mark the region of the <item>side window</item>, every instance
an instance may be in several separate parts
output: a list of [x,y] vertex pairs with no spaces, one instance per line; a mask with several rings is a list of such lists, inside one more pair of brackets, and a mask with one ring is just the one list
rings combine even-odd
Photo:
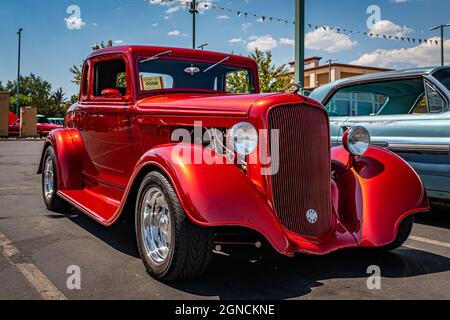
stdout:
[[106,89],[115,89],[119,91],[122,95],[126,94],[127,85],[126,68],[125,61],[121,59],[111,60],[107,61],[99,62],[95,64],[95,72],[94,76],[95,80],[94,87],[94,96],[101,96],[102,91]]
[[439,93],[427,82],[425,84],[426,91],[426,95],[428,104],[429,113],[440,113],[444,111],[446,107],[446,103]]
[[[326,105],[327,110],[331,116],[377,116],[400,115],[410,114],[413,109],[417,106],[418,97],[424,94],[423,78],[416,78],[414,79],[409,79],[382,81],[361,84],[343,88],[336,93]],[[418,109],[417,112],[424,112]]]
[[326,108],[330,116],[364,116],[375,115],[385,106],[389,99],[387,96],[368,92],[337,92],[327,104]]
[[83,97],[87,97],[88,93],[88,83],[89,71],[89,67],[86,63],[83,69],[82,82],[82,95]]
[[413,115],[417,115],[426,114],[428,113],[427,100],[426,96],[424,95],[423,94],[414,108],[412,112]]

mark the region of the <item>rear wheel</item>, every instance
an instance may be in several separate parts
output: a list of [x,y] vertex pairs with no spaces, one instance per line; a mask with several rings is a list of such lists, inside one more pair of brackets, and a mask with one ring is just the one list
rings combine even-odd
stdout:
[[199,227],[191,222],[183,210],[176,194],[170,182],[160,172],[151,172],[143,180],[137,196],[135,227],[139,253],[148,272],[151,276],[164,281],[184,280],[201,275],[207,267],[211,259],[213,243],[213,232],[208,229]]
[[387,251],[392,251],[400,247],[404,244],[411,234],[414,223],[414,216],[410,216],[406,217],[400,224],[398,230],[396,239],[391,243],[381,248],[382,250]]
[[58,187],[58,183],[56,165],[56,158],[55,153],[53,147],[48,147],[45,152],[42,170],[42,191],[44,202],[48,210],[54,211],[58,211],[69,208],[69,204],[62,199],[57,195]]

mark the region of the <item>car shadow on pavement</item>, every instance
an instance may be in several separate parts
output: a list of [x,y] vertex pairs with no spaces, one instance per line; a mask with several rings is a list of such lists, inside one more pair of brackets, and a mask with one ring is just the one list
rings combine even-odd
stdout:
[[136,244],[134,227],[133,223],[123,219],[118,221],[110,227],[103,226],[81,212],[74,208],[68,209],[70,210],[59,214],[56,213],[46,216],[52,219],[68,219],[83,229],[96,237],[118,251],[136,258],[140,258],[139,255]]
[[[301,255],[291,258],[270,254],[266,257],[249,260],[242,251],[235,257],[215,256],[205,275],[201,278],[178,283],[168,284],[173,288],[193,294],[203,296],[217,296],[221,299],[228,300],[240,299],[245,300],[274,300],[296,298],[309,294],[314,287],[324,286],[322,281],[330,279],[360,279],[361,291],[367,291],[366,279],[371,275],[367,273],[367,268],[372,265],[380,266],[382,277],[388,278],[405,278],[448,271],[450,270],[450,259],[424,251],[406,248],[401,248],[392,253],[378,253],[359,249],[342,251],[321,257]],[[346,299],[345,293],[337,292],[332,294],[337,298]]]
[[[182,282],[168,283],[166,285],[180,291],[195,295],[209,297],[218,297],[225,300],[238,299],[276,300],[301,297],[310,294],[313,288],[323,286],[323,281],[333,279],[359,279],[362,290],[367,291],[366,279],[371,275],[367,273],[367,268],[372,265],[380,266],[382,277],[389,278],[406,278],[450,271],[450,258],[421,250],[403,247],[391,253],[382,253],[371,250],[356,249],[340,251],[324,256],[316,256],[300,255],[290,258],[279,255],[269,248],[262,250],[245,247],[235,247],[224,251],[230,255],[215,254],[210,265],[202,277]],[[139,255],[136,246],[133,221],[121,220],[111,227],[104,227],[75,209],[70,211],[60,215],[52,215],[51,218],[66,218],[118,251],[139,259]],[[346,298],[345,293],[335,293],[338,298]],[[153,281],[149,276],[149,284]]]
[[432,213],[427,213],[417,214],[415,217],[415,223],[431,226],[442,228],[450,229],[450,205],[439,203],[431,203]]

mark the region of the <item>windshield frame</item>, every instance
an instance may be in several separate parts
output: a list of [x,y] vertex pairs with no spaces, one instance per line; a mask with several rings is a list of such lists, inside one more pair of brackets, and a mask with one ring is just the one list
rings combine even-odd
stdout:
[[[146,53],[141,53],[143,54],[136,55],[134,59],[135,77],[135,86],[136,94],[138,98],[154,95],[169,93],[182,93],[186,92],[191,93],[214,94],[220,95],[224,94],[231,95],[239,95],[236,93],[227,93],[226,91],[222,91],[194,88],[176,88],[146,91],[142,91],[139,85],[140,81],[139,77],[140,73],[140,61],[152,56],[152,54]],[[257,72],[256,65],[252,66],[249,64],[239,63],[239,61],[233,61],[232,55],[231,58],[220,65],[233,67],[248,71],[253,83],[253,91],[246,94],[255,94],[259,93],[259,80]],[[219,56],[219,60],[206,59],[202,59],[202,57],[182,56],[174,56],[173,54],[169,56],[160,56],[157,60],[164,61],[187,61],[195,63],[204,63],[209,64],[212,66],[222,59]],[[224,54],[222,58],[228,56]]]

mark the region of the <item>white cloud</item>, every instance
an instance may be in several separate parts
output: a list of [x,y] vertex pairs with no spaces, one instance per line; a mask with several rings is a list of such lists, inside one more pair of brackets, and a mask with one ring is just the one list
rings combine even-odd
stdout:
[[[203,2],[199,2],[197,8],[200,14],[202,14],[206,11],[211,9],[213,4],[213,3],[209,1],[205,1]],[[189,2],[190,4],[190,1],[186,1]]]
[[167,14],[172,14],[180,10],[180,7],[176,6],[175,7],[171,7],[168,9],[166,11]]
[[226,20],[230,19],[230,17],[226,15],[219,15],[221,16],[217,16],[216,19],[222,20]]
[[325,50],[323,51],[334,53],[352,49],[356,44],[357,46],[357,41],[352,41],[348,35],[343,34],[332,31],[327,31],[321,28],[306,34],[305,43],[305,48],[313,50]]
[[253,24],[251,23],[244,23],[241,25],[241,29],[244,31],[248,30],[251,26],[252,27]]
[[114,40],[113,43],[117,45],[120,45],[124,43],[124,41],[122,40]]
[[389,20],[379,20],[381,21],[377,22],[371,30],[372,33],[377,34],[392,35],[390,36],[404,37],[413,32],[414,31],[413,29],[406,26],[401,27],[401,26],[396,24]]
[[64,19],[66,23],[67,27],[67,28],[72,30],[75,29],[79,30],[83,28],[86,24],[81,17],[77,17],[75,14]]
[[179,30],[176,30],[168,32],[168,36],[178,36],[185,37],[188,35],[183,33],[182,34]]
[[249,38],[250,42],[247,45],[247,50],[249,51],[253,51],[257,48],[263,51],[267,51],[277,47],[278,46],[278,42],[270,35],[267,35],[258,37],[257,36],[253,36]]
[[156,27],[160,24],[158,23],[153,23],[152,26],[154,27]]
[[[371,66],[393,68],[421,67],[428,66],[440,65],[440,44],[436,45],[434,41],[438,41],[441,39],[437,37],[429,39],[429,40],[433,41],[433,44],[423,43],[417,46],[410,48],[393,49],[393,50],[378,49],[370,53],[365,54],[356,60],[351,62],[351,64],[366,65]],[[447,61],[450,61],[450,40],[446,40],[445,45],[445,51],[446,49],[445,57]]]
[[95,21],[94,23],[93,21],[92,26],[97,27],[98,25]]
[[280,38],[279,43],[281,45],[293,45],[291,46],[295,45],[295,40],[287,38]]
[[237,43],[241,43],[245,41],[241,38],[233,38],[229,40],[228,43],[234,44]]
[[404,3],[410,1],[408,0],[391,0],[391,2],[398,3]]
[[168,32],[168,35],[171,36],[180,36],[181,34],[182,33],[178,30],[176,30]]

